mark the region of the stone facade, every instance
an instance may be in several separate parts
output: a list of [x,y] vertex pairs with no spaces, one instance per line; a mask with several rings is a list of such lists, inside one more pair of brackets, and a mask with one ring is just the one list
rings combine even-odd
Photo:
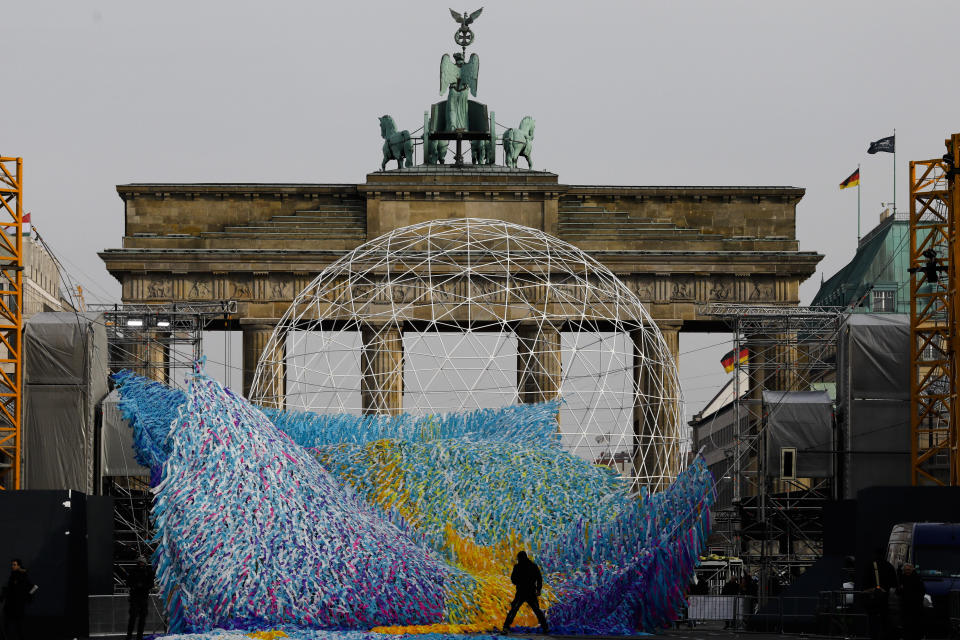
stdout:
[[360,184],[134,184],[117,186],[124,203],[125,231],[122,248],[104,250],[100,255],[109,270],[121,283],[124,303],[237,300],[239,310],[235,327],[245,332],[244,352],[245,392],[255,366],[259,336],[284,313],[294,297],[327,265],[363,242],[400,227],[430,219],[471,217],[499,219],[543,230],[585,250],[615,273],[636,293],[659,323],[674,353],[678,347],[678,332],[723,329],[697,314],[697,304],[716,302],[798,305],[800,284],[813,273],[822,255],[797,250],[795,209],[805,190],[793,187],[666,187],[565,185],[552,173],[492,166],[455,168],[441,165],[375,172]]
[[60,290],[60,272],[56,262],[42,244],[32,237],[25,237],[23,241],[23,260],[24,264],[23,283],[23,317],[24,323],[36,313],[47,312],[73,311],[73,307],[62,296]]

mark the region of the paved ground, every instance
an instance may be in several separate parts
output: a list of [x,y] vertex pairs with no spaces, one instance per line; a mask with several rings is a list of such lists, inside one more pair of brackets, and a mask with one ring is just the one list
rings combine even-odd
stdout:
[[[673,640],[775,640],[796,639],[822,636],[806,635],[784,635],[772,633],[743,632],[724,630],[722,622],[702,623],[692,628],[685,626],[679,629],[672,629],[645,636],[652,639]],[[625,640],[629,638],[635,640],[638,636],[604,637],[600,636],[571,636],[557,635],[545,636],[533,634],[511,634],[510,638],[520,640]],[[113,640],[123,638],[123,634],[110,636],[93,636],[88,640]],[[468,634],[463,638],[471,638]]]

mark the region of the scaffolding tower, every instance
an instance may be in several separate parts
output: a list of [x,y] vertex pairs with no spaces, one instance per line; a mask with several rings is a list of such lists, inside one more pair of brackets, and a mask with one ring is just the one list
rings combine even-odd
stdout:
[[22,349],[23,261],[22,158],[0,157],[0,226],[3,230],[0,234],[0,490],[18,490],[21,486],[22,434],[21,429],[22,407]]
[[[202,354],[202,333],[207,330],[229,329],[237,314],[237,301],[224,301],[212,303],[128,304],[121,305],[87,304],[88,311],[103,313],[107,329],[110,373],[126,369],[148,378],[174,386],[180,385]],[[102,494],[113,497],[114,509],[114,548],[113,581],[115,593],[123,593],[127,573],[140,555],[150,556],[154,548],[150,510],[152,499],[148,478],[141,476],[106,476],[100,479],[99,487]]]
[[960,284],[960,257],[957,252],[960,198],[960,133],[945,141],[947,153],[940,159],[910,162],[910,256],[911,340],[910,352],[911,374],[911,477],[913,485],[960,485],[960,457],[958,453],[958,415],[960,404],[957,400],[960,339],[957,328],[960,305],[957,288]]
[[177,386],[184,377],[173,374],[178,370],[188,373],[202,354],[202,331],[217,329],[228,329],[237,312],[237,301],[223,301],[211,303],[130,304],[88,304],[87,310],[103,313],[107,327],[109,351],[109,366],[111,373],[126,369],[153,380]]
[[757,570],[762,595],[775,584],[786,585],[802,569],[810,566],[822,555],[823,541],[822,510],[825,502],[837,498],[838,484],[834,478],[782,478],[777,470],[766,468],[765,412],[775,407],[763,405],[763,391],[810,391],[819,383],[835,378],[838,336],[843,316],[841,309],[727,304],[709,304],[697,308],[700,315],[721,321],[731,328],[735,355],[747,349],[749,389],[740,389],[740,376],[734,375],[733,408],[734,446],[727,456],[734,505],[725,513],[716,513],[716,532],[725,539],[731,554]]

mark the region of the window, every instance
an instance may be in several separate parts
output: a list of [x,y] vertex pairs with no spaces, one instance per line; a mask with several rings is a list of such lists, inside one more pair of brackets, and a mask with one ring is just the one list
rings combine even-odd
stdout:
[[785,447],[781,449],[781,455],[780,474],[783,479],[796,479],[796,463],[797,449],[793,447],[789,448]]
[[872,312],[896,312],[896,291],[892,290],[874,290],[872,293]]
[[943,360],[947,357],[943,349],[944,340],[942,336],[938,335],[933,335],[929,343],[923,348],[921,359],[925,361]]

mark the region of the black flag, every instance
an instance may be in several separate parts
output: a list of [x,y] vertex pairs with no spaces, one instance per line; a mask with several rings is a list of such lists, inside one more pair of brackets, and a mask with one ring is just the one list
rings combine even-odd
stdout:
[[895,153],[895,136],[889,136],[870,143],[868,150],[868,154],[875,154],[879,152]]

